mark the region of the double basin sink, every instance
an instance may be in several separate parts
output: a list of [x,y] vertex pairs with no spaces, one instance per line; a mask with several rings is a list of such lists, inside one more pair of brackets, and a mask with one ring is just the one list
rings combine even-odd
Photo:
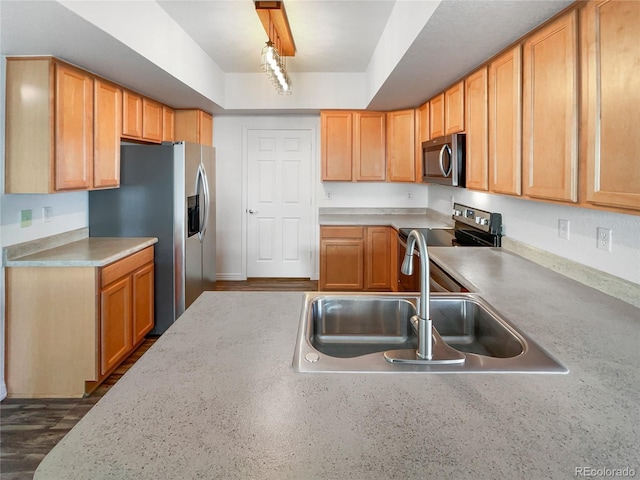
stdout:
[[385,352],[404,350],[410,355],[418,348],[418,334],[416,316],[419,296],[393,293],[367,294],[345,294],[307,293],[303,303],[293,364],[295,370],[301,372],[360,372],[461,373],[482,372],[505,373],[568,373],[567,369],[542,348],[503,317],[478,295],[469,293],[432,293],[430,297],[430,313],[434,329],[433,340],[435,357],[440,348],[460,352],[463,362],[452,364],[397,364],[385,358]]

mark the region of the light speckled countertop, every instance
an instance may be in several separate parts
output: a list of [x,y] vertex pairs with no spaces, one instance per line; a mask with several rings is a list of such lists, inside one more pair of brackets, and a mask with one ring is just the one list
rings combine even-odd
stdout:
[[234,292],[205,292],[45,458],[36,472],[35,479],[297,479],[575,479],[576,467],[605,468],[631,468],[639,472],[640,430],[640,347],[640,310],[501,249],[443,248],[429,248],[434,259],[453,273],[464,276],[500,312],[570,368],[569,375],[477,374],[473,375],[303,374],[294,372],[291,366],[302,299],[302,293]]
[[101,267],[125,257],[156,243],[158,238],[152,237],[130,237],[126,238],[106,237],[89,237],[44,250],[15,258],[9,258],[5,260],[4,267]]
[[325,208],[319,211],[318,223],[321,225],[344,226],[358,225],[375,226],[390,226],[396,229],[405,228],[453,228],[453,221],[451,217],[430,209],[362,209],[340,208],[331,209]]

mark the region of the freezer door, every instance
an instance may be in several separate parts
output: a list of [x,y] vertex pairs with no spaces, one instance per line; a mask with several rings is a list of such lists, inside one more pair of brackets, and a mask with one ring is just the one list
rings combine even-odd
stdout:
[[202,145],[202,166],[207,195],[207,200],[204,206],[206,210],[203,216],[202,238],[203,254],[203,286],[205,290],[209,290],[213,289],[213,284],[216,280],[216,204],[215,185],[216,181],[215,174],[215,148]]
[[[202,254],[202,246],[199,233],[189,234],[188,229],[185,229],[186,238],[184,238],[185,252],[185,309],[189,307],[198,297],[201,293],[203,289],[202,282],[203,261]],[[201,145],[184,142],[184,148],[185,156],[184,163],[185,167],[184,184],[185,193],[187,198],[194,196],[198,198],[197,202],[199,206],[199,216],[201,217],[205,201],[203,189],[201,185]],[[185,197],[184,201],[185,208],[182,214],[186,222],[188,218],[188,204]]]

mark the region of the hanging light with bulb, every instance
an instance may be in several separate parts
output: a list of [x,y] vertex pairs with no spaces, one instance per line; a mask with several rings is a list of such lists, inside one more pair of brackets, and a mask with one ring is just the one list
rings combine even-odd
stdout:
[[291,85],[291,81],[287,72],[286,65],[286,56],[291,56],[295,55],[295,47],[286,15],[282,2],[272,2],[256,1],[255,3],[257,12],[269,38],[262,50],[261,62],[261,66],[264,72],[268,75],[279,94],[288,95],[292,94]]

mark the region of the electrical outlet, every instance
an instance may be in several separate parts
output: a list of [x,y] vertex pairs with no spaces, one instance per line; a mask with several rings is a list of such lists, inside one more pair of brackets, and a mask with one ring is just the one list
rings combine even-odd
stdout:
[[558,237],[562,239],[569,240],[569,235],[570,231],[569,228],[570,224],[569,220],[559,219],[558,222]]
[[606,251],[611,252],[612,248],[612,230],[607,228],[597,227],[597,248]]
[[42,212],[43,222],[51,222],[52,220],[52,207],[43,207]]
[[32,211],[33,210],[30,209],[26,210],[21,210],[20,222],[20,226],[21,228],[30,227],[32,224]]
[[408,191],[407,193],[407,197],[410,201],[413,197],[412,196],[412,192],[410,191]]
[[325,199],[330,200],[332,199],[332,192],[330,191],[325,191]]

